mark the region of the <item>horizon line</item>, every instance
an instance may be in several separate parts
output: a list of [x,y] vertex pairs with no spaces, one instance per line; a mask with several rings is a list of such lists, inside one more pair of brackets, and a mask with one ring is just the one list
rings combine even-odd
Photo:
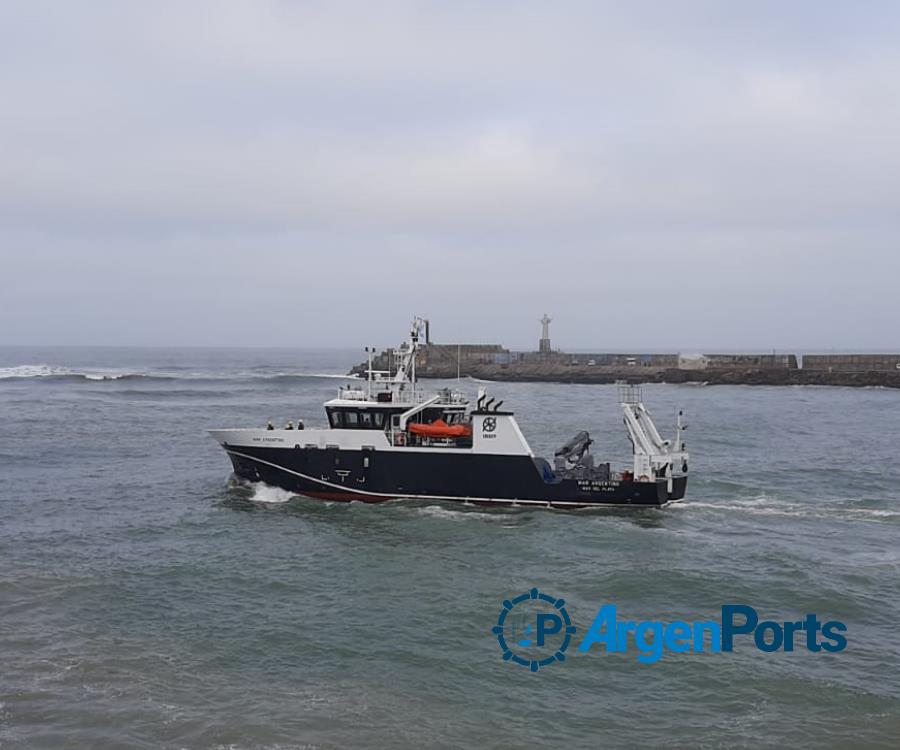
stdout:
[[[826,347],[748,347],[744,348],[720,347],[635,347],[629,348],[617,347],[603,348],[584,346],[574,346],[563,348],[553,348],[552,353],[577,355],[594,354],[746,354],[772,354],[793,355],[816,354],[900,354],[900,347],[868,347],[862,348]],[[359,351],[365,353],[365,346],[262,344],[85,344],[38,343],[34,344],[0,343],[0,349],[130,349],[157,350],[161,349],[202,350],[228,349],[233,350],[311,350],[340,352]],[[502,347],[507,351],[515,353],[537,353],[536,349]],[[431,342],[443,346],[467,345],[460,342],[442,344]],[[399,348],[395,345],[380,347],[384,349]]]

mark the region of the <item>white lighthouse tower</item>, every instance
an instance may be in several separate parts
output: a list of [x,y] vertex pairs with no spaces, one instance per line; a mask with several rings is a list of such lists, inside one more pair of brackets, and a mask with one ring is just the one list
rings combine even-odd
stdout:
[[551,351],[551,346],[549,334],[549,325],[552,320],[546,313],[540,321],[542,325],[542,336],[539,343],[539,353],[544,354],[549,354]]

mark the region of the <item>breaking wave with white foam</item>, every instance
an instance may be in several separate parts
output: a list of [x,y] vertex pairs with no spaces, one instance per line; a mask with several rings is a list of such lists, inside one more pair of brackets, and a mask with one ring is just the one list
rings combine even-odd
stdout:
[[33,378],[86,380],[87,381],[110,381],[134,379],[163,380],[263,380],[291,382],[296,380],[315,379],[334,379],[349,380],[360,379],[355,375],[317,372],[311,373],[285,371],[270,373],[262,373],[250,371],[231,373],[200,371],[191,372],[143,371],[128,371],[98,368],[76,369],[63,366],[40,364],[0,367],[0,380],[26,379]]
[[97,381],[110,380],[137,377],[145,377],[146,374],[116,370],[104,370],[100,369],[86,370],[75,370],[65,367],[40,364],[38,365],[23,365],[11,367],[0,368],[0,379],[49,378],[78,378]]
[[250,483],[253,490],[251,501],[266,504],[282,504],[291,501],[299,496],[287,490],[261,482]]

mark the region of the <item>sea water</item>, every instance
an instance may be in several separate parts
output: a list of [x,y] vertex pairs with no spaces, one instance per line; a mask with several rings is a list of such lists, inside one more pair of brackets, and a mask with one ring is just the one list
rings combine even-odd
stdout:
[[[471,508],[442,503],[341,504],[299,498],[279,488],[235,482],[226,455],[204,430],[302,420],[313,427],[358,353],[342,351],[5,348],[0,357],[0,748],[108,748],[739,747],[897,747],[900,740],[900,459],[900,390],[807,387],[645,386],[644,399],[665,434],[671,433],[677,408],[685,409],[691,474],[686,501],[658,510],[561,511]],[[534,586],[562,598],[582,634],[605,603],[630,620],[701,620],[715,617],[726,602],[748,604],[771,620],[799,619],[810,612],[846,623],[848,647],[840,653],[762,653],[749,645],[728,653],[669,654],[649,665],[624,652],[575,655],[536,674],[503,660],[492,630],[502,601]],[[536,453],[546,456],[582,428],[591,431],[596,458],[624,463],[630,450],[613,386],[481,383],[459,382],[472,395],[482,386],[512,409]],[[424,381],[425,388],[457,383]]]

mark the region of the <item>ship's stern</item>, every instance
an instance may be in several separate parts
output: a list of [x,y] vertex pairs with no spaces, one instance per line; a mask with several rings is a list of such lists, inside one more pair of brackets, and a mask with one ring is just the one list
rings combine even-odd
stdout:
[[668,501],[680,500],[684,498],[686,494],[688,477],[687,474],[683,474],[683,475],[672,477],[671,482],[671,488],[668,493]]

